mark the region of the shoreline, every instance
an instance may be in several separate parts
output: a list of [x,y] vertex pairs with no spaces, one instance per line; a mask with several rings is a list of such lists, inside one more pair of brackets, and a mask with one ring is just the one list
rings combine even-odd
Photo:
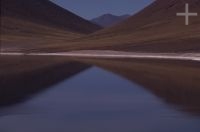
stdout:
[[5,56],[53,56],[68,57],[87,58],[91,58],[104,59],[108,58],[109,59],[148,59],[154,59],[173,60],[179,60],[192,61],[196,61],[200,62],[200,53],[149,53],[131,52],[118,51],[102,50],[82,50],[80,51],[61,52],[51,53],[46,52],[36,53],[31,53],[13,52],[1,52],[0,55]]

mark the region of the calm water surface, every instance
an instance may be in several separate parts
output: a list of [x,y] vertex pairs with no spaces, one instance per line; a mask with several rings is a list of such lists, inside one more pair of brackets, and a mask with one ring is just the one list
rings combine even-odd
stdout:
[[5,108],[0,108],[0,132],[200,132],[200,117],[191,115],[183,112],[177,111],[175,107],[166,104],[158,98],[140,86],[111,73],[95,67],[83,72],[78,75],[58,84],[39,94],[26,102]]

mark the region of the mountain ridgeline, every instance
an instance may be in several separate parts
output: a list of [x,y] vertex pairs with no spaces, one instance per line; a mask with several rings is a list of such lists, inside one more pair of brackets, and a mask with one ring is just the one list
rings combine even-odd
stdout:
[[92,22],[99,25],[103,27],[108,27],[113,26],[120,23],[130,17],[131,16],[127,14],[125,15],[118,16],[110,14],[105,14],[103,15],[98,17],[91,20],[91,22]]

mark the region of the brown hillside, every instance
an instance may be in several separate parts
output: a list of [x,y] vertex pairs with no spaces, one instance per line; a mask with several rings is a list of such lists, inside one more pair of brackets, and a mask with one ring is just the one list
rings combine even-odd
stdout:
[[[161,0],[157,0],[149,6],[137,14],[131,17],[127,20],[121,24],[113,27],[102,30],[93,34],[81,40],[81,45],[77,40],[77,44],[79,49],[83,49],[86,47],[90,49],[101,49],[124,50],[144,52],[200,52],[200,0],[166,0],[168,1]],[[185,18],[176,16],[176,13],[183,12],[185,11],[185,3],[189,3],[189,11],[198,13],[198,17],[190,17],[190,25],[188,26],[185,25]],[[77,48],[76,45],[72,50]]]
[[66,42],[68,40],[81,37],[85,34],[91,33],[100,29],[100,27],[88,21],[83,19],[68,11],[56,5],[48,0],[1,0],[1,42],[3,49],[30,48],[37,48],[41,46],[50,45],[56,45],[62,42]]
[[8,16],[14,18],[12,17],[19,19],[23,19],[36,23],[61,29],[64,30],[76,32],[85,33],[91,33],[99,29],[100,29],[100,27],[96,25],[89,22],[90,21],[85,20],[74,14],[56,5],[48,0],[1,0],[1,5],[2,11],[1,15],[4,16]]

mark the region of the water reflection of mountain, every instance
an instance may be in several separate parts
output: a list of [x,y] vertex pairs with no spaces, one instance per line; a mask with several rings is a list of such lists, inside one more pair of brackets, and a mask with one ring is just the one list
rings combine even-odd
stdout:
[[27,99],[34,94],[40,92],[44,90],[50,86],[55,84],[65,79],[69,78],[78,73],[88,68],[90,66],[76,62],[61,58],[49,57],[15,57],[11,56],[13,57],[0,57],[0,62],[1,60],[0,67],[0,104],[1,106],[8,105],[16,103],[23,101]]
[[[19,102],[28,99],[32,95],[41,91],[65,79],[69,78],[78,73],[88,68],[92,64],[113,72],[121,76],[139,84],[144,86],[144,87],[155,95],[159,97],[168,104],[175,106],[179,110],[188,112],[194,114],[200,114],[200,68],[200,63],[196,62],[171,61],[157,60],[91,60],[84,60],[84,63],[79,63],[78,60],[74,61],[64,58],[52,58],[46,57],[42,58],[30,57],[1,57],[1,62],[5,62],[0,64],[0,105],[7,105]],[[89,65],[84,64],[88,63]]]
[[171,61],[157,60],[112,60],[106,59],[108,60],[87,60],[88,63],[92,63],[100,67],[113,72],[130,80],[144,86],[148,90],[154,94],[159,97],[167,103],[173,105],[178,109],[182,111],[186,111],[195,114],[200,114],[200,67],[200,63],[196,62]]

